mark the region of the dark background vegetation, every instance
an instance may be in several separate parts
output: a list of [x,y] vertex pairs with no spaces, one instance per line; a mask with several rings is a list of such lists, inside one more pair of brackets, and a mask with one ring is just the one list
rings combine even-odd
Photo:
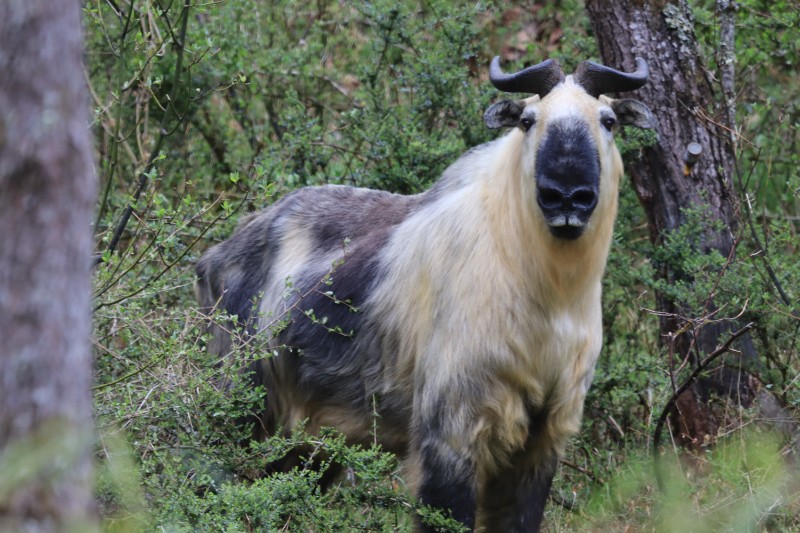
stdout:
[[[94,284],[95,409],[98,428],[98,500],[107,530],[196,530],[389,531],[409,529],[413,507],[395,459],[379,450],[349,448],[336,433],[252,442],[237,422],[267,391],[242,388],[223,394],[212,386],[222,371],[204,351],[204,319],[193,299],[193,263],[206,248],[230,235],[238,218],[301,186],[340,183],[412,193],[424,190],[464,151],[497,135],[484,127],[481,114],[499,95],[487,81],[487,61],[497,53],[517,67],[555,57],[569,73],[583,60],[600,57],[582,1],[504,2],[274,0],[191,3],[180,0],[98,0],[84,3],[88,74],[101,189],[95,222],[97,265]],[[800,493],[795,468],[799,436],[791,419],[776,423],[775,413],[796,418],[800,404],[800,320],[798,316],[800,200],[800,5],[795,1],[742,0],[736,14],[736,216],[743,231],[732,258],[700,253],[693,240],[709,223],[702,206],[686,206],[685,223],[654,246],[649,239],[646,216],[629,181],[623,181],[619,218],[604,286],[605,341],[581,434],[574,440],[559,471],[546,518],[547,531],[796,531],[800,526]],[[660,332],[656,293],[684,302],[685,318],[700,317],[713,294],[719,321],[736,317],[754,323],[750,339],[758,358],[744,361],[733,349],[718,364],[745,366],[773,408],[768,417],[762,403],[744,407],[709,397],[722,422],[717,435],[685,452],[667,438],[665,479],[659,491],[652,466],[651,444],[655,426],[669,398],[693,370],[692,361],[674,361]],[[302,467],[281,476],[259,477],[266,464],[299,442],[348,466],[348,475],[336,489],[322,495],[313,483],[320,473]],[[720,23],[712,1],[692,2],[694,31],[711,77],[718,71]],[[627,131],[619,143],[624,157],[633,157],[652,140]],[[678,266],[692,283],[667,282],[659,275],[665,264]],[[261,353],[238,353],[241,366]]]

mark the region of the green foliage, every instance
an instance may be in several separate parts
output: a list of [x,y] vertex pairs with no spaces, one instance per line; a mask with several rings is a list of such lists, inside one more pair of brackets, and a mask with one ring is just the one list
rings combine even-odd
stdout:
[[[741,181],[738,185],[758,202],[758,209],[770,217],[785,215],[796,217],[800,211],[800,173],[798,173],[800,152],[800,86],[797,82],[797,67],[800,63],[800,3],[795,1],[746,0],[737,2],[735,45],[735,76],[740,82],[737,88],[737,123],[741,128],[739,159]],[[699,36],[712,69],[717,69],[718,55],[718,20],[714,13],[714,2],[706,0],[695,8]]]
[[[96,410],[99,429],[97,498],[109,531],[180,530],[409,531],[417,514],[446,532],[459,530],[446,516],[418,507],[408,496],[397,460],[379,449],[348,446],[335,432],[312,436],[297,431],[255,443],[246,421],[270,393],[247,386],[248,363],[266,355],[258,346],[244,346],[221,365],[206,352],[205,318],[192,298],[193,263],[205,247],[228,236],[240,217],[303,185],[343,183],[413,194],[424,189],[463,151],[491,138],[481,114],[497,96],[486,81],[485,65],[493,54],[531,62],[554,56],[569,70],[598,54],[580,1],[522,4],[446,2],[442,0],[354,2],[278,0],[267,5],[236,0],[196,4],[134,1],[85,3],[88,73],[103,192],[95,225],[99,263],[95,271]],[[758,413],[736,412],[725,443],[702,458],[706,476],[675,476],[665,497],[658,495],[646,451],[653,426],[673,388],[691,368],[667,369],[658,327],[656,293],[683,302],[683,317],[698,327],[739,316],[757,323],[753,339],[760,357],[757,372],[764,386],[791,408],[800,408],[797,289],[800,284],[796,217],[800,211],[798,129],[798,3],[741,0],[737,29],[737,117],[742,128],[738,182],[743,201],[735,255],[706,254],[696,235],[713,223],[701,206],[686,206],[683,225],[656,247],[650,244],[646,218],[630,183],[623,182],[619,217],[604,284],[604,348],[586,404],[584,431],[573,443],[554,485],[554,497],[578,504],[571,512],[550,504],[547,519],[551,531],[625,530],[669,531],[796,530],[797,492],[776,469],[776,436],[741,438],[736,428],[754,423]],[[718,28],[711,1],[696,6],[697,32],[713,69]],[[653,133],[630,130],[619,143],[626,158],[654,143]],[[303,459],[289,472],[266,476],[269,464],[299,447]],[[346,473],[327,493],[319,490],[317,481],[335,463]],[[127,204],[135,209],[115,251],[108,248]],[[683,275],[664,281],[666,267]],[[141,195],[135,185],[146,175]]]
[[[343,437],[328,432],[315,438],[296,432],[291,438],[274,438],[265,443],[252,443],[249,453],[256,455],[274,456],[276,449],[284,452],[291,447],[307,447],[309,460],[298,468],[247,482],[231,479],[221,479],[213,472],[198,473],[199,482],[184,483],[177,492],[173,486],[164,486],[160,489],[170,498],[171,504],[162,508],[152,523],[181,531],[211,530],[216,531],[287,530],[344,531],[391,531],[410,526],[408,511],[414,507],[406,496],[394,487],[399,482],[394,457],[376,448],[363,449],[346,445]],[[322,492],[319,483],[333,463],[348,471],[347,480],[334,490]],[[434,512],[433,517],[450,531],[458,531],[451,521]],[[312,469],[310,457],[324,457],[323,462]],[[174,468],[181,469],[186,467],[173,463]]]

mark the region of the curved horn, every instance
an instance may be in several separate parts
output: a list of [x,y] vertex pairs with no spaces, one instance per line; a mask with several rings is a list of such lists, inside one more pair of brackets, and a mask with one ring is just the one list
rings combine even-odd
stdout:
[[531,66],[513,74],[505,74],[500,67],[500,57],[496,55],[490,63],[490,82],[498,89],[505,92],[518,93],[532,93],[543,97],[554,87],[564,79],[564,75],[558,62],[552,59],[546,60],[536,65]]
[[606,66],[589,61],[585,61],[579,65],[574,75],[574,80],[585,89],[587,93],[595,97],[605,93],[630,91],[640,88],[648,81],[649,69],[644,59],[637,57],[636,61],[637,67],[635,72],[631,73],[622,72]]

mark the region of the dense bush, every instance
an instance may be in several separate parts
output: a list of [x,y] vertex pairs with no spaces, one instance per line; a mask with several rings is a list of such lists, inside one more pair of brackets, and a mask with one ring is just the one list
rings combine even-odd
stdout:
[[[204,320],[193,299],[193,262],[205,248],[229,235],[237,219],[300,186],[339,182],[412,194],[424,189],[463,151],[492,137],[482,124],[482,113],[498,94],[486,83],[488,59],[497,52],[512,60],[558,57],[568,70],[596,53],[581,3],[456,5],[440,0],[417,2],[362,2],[302,1],[190,3],[129,1],[86,3],[87,58],[102,187],[96,223],[98,263],[95,280],[96,413],[98,421],[99,501],[109,530],[240,530],[389,531],[409,529],[416,504],[409,499],[397,461],[379,449],[350,448],[334,433],[250,442],[248,429],[239,424],[270,392],[239,386],[224,392],[213,386],[264,354],[254,348],[241,350],[223,370],[205,353]],[[706,224],[702,211],[687,212],[688,223],[657,248],[648,242],[645,217],[630,187],[623,187],[620,214],[605,282],[605,343],[594,385],[587,400],[584,429],[559,471],[548,516],[550,531],[570,531],[633,524],[636,530],[790,530],[798,525],[798,487],[778,469],[785,441],[760,428],[745,434],[737,428],[756,425],[756,413],[734,412],[727,441],[699,459],[708,475],[690,483],[678,476],[663,497],[656,492],[647,448],[657,416],[684,371],[666,365],[655,310],[655,292],[673,293],[699,325],[709,315],[703,304],[713,292],[719,311],[714,320],[741,315],[756,322],[754,341],[760,356],[752,371],[790,408],[800,408],[799,330],[796,287],[800,286],[797,227],[800,204],[798,165],[798,8],[795,2],[740,1],[738,63],[741,94],[738,109],[742,139],[738,167],[742,222],[733,258],[699,254],[692,240],[692,226]],[[306,465],[285,474],[263,477],[268,464],[297,444],[324,461],[321,471]],[[697,6],[698,31],[713,69],[716,28],[712,3]],[[315,482],[330,461],[344,465],[347,475],[335,489],[321,494]],[[692,273],[692,285],[665,285],[658,275],[665,262]],[[624,154],[652,139],[628,136],[621,141]],[[429,519],[455,531],[443,517],[421,510]],[[747,507],[738,514],[725,514],[726,506]],[[688,524],[678,524],[679,515],[696,518]],[[128,205],[132,218],[122,224]]]

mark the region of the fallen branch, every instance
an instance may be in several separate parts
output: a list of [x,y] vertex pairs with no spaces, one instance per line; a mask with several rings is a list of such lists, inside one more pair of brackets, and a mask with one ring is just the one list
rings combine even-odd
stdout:
[[701,373],[705,370],[718,358],[729,351],[732,344],[740,337],[748,332],[754,327],[754,323],[750,322],[740,329],[735,332],[727,339],[725,343],[703,359],[686,379],[681,386],[676,389],[664,407],[659,418],[654,431],[652,452],[656,467],[656,477],[658,486],[660,490],[664,491],[664,486],[659,463],[660,455],[661,433],[668,417],[672,412],[676,405],[677,400],[696,380]]

